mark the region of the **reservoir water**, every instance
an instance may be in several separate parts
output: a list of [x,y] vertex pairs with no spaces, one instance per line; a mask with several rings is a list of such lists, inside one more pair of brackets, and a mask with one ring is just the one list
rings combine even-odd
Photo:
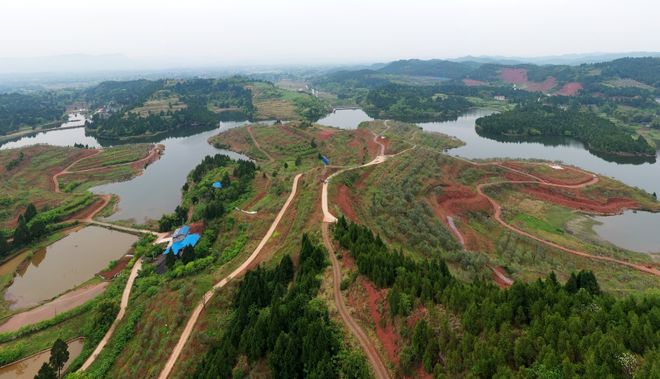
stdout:
[[95,226],[88,226],[67,236],[47,247],[39,250],[28,260],[28,264],[19,267],[13,282],[5,292],[5,300],[11,303],[11,309],[16,309],[34,306],[44,301],[52,298],[83,283],[105,268],[111,260],[117,259],[127,253],[133,243],[139,238],[133,235],[110,230]]
[[208,143],[208,139],[221,131],[243,125],[247,122],[221,122],[219,128],[185,137],[171,137],[157,142],[165,146],[165,152],[160,159],[149,166],[142,175],[128,181],[111,183],[90,189],[93,193],[114,194],[118,195],[120,199],[117,212],[106,219],[110,221],[130,219],[140,223],[150,219],[159,219],[164,213],[172,212],[181,201],[181,188],[186,181],[187,174],[207,155],[224,154],[233,159],[239,159],[250,160],[247,156],[227,150],[217,149]]
[[370,117],[361,109],[345,109],[343,110],[337,110],[329,114],[316,122],[319,124],[344,129],[355,129],[361,122],[374,120]]
[[93,137],[85,135],[85,130],[84,126],[86,118],[79,113],[69,114],[69,120],[59,127],[67,129],[57,130],[57,129],[45,132],[40,132],[33,135],[21,137],[13,141],[7,142],[1,145],[0,149],[7,149],[39,144],[48,144],[58,146],[72,146],[76,143],[86,145],[97,148],[101,146],[97,140]]
[[617,161],[604,159],[589,152],[582,143],[574,140],[561,138],[547,138],[532,142],[500,141],[478,135],[475,129],[475,122],[477,118],[493,113],[492,111],[480,109],[469,112],[454,121],[422,123],[418,124],[425,130],[439,132],[459,138],[467,144],[463,146],[449,151],[450,154],[472,159],[505,158],[540,159],[558,161],[577,166],[592,172],[612,177],[629,185],[643,189],[650,193],[656,192],[660,195],[660,164],[656,158],[654,163],[645,162],[625,163],[626,159],[621,159]]
[[647,253],[660,253],[660,213],[654,213],[639,211],[629,211],[619,215],[609,216],[598,216],[592,217],[599,223],[593,226],[593,230],[603,239],[622,248],[635,251]]

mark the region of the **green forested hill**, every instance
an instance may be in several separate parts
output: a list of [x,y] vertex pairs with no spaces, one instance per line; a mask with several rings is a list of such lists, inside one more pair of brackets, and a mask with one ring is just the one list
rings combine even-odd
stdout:
[[518,107],[512,110],[480,118],[476,121],[478,133],[497,135],[522,136],[559,136],[572,137],[585,143],[589,149],[599,152],[628,155],[644,155],[655,156],[655,149],[641,136],[634,136],[611,122],[588,111],[581,111],[577,109],[570,109],[564,110],[558,107],[531,104]]

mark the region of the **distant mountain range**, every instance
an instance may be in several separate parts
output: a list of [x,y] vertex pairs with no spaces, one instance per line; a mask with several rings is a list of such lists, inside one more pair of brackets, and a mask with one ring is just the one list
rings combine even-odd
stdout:
[[512,65],[530,63],[541,65],[547,64],[562,65],[577,65],[587,63],[594,63],[605,62],[627,57],[635,58],[640,57],[660,57],[660,52],[625,52],[623,53],[596,53],[574,54],[558,55],[535,57],[517,57],[495,56],[468,56],[451,59],[448,61],[463,62],[491,63],[507,65]]

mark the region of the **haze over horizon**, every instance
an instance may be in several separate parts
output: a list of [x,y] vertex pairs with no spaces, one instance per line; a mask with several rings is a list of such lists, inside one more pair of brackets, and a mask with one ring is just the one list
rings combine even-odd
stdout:
[[[579,2],[543,0],[531,1],[454,1],[430,4],[422,0],[407,1],[404,6],[397,2],[368,0],[358,3],[342,0],[326,4],[289,0],[274,2],[258,0],[218,2],[204,1],[186,1],[133,2],[117,0],[101,8],[79,0],[56,2],[27,0],[5,2],[0,18],[0,59],[20,62],[22,58],[73,55],[110,55],[127,57],[126,65],[141,68],[159,68],[228,65],[323,64],[380,62],[409,58],[454,58],[464,56],[489,56],[530,57],[601,52],[660,51],[660,26],[655,19],[660,12],[660,5],[646,0],[635,0],[624,2],[587,0]],[[585,19],[584,14],[594,14],[593,18]]]

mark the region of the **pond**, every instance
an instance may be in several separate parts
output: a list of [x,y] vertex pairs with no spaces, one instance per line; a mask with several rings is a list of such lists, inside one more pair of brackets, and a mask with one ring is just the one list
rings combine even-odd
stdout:
[[[50,349],[38,353],[29,357],[2,367],[0,367],[0,379],[33,379],[43,364],[44,363],[49,361],[50,355]],[[68,346],[69,358],[64,366],[64,370],[79,356],[82,351],[84,341],[81,337],[67,342]]]
[[361,109],[339,109],[341,110],[336,110],[316,122],[319,124],[344,129],[356,129],[361,122],[374,120],[370,117]]
[[421,123],[419,124],[424,130],[444,133],[458,138],[465,142],[464,146],[451,150],[450,154],[471,159],[506,158],[539,159],[554,161],[561,161],[600,174],[612,177],[632,186],[638,187],[650,193],[656,192],[660,195],[660,164],[657,159],[654,163],[646,162],[625,163],[627,159],[621,159],[617,161],[608,160],[597,156],[587,151],[582,143],[574,140],[562,138],[545,138],[536,140],[532,142],[520,142],[496,140],[478,135],[475,129],[475,122],[477,118],[493,113],[489,110],[480,109],[471,111],[454,121]]
[[13,282],[5,292],[5,300],[11,304],[10,308],[14,310],[34,306],[44,301],[55,297],[83,283],[108,266],[109,261],[118,259],[127,253],[133,243],[139,238],[133,235],[110,230],[95,226],[90,226],[72,233],[49,246],[39,250],[29,259],[28,263],[19,267]]
[[598,223],[593,226],[593,230],[597,233],[600,238],[622,248],[643,253],[660,253],[660,213],[655,213],[639,211],[631,211],[629,210],[619,215],[607,216],[597,216],[591,217]]

